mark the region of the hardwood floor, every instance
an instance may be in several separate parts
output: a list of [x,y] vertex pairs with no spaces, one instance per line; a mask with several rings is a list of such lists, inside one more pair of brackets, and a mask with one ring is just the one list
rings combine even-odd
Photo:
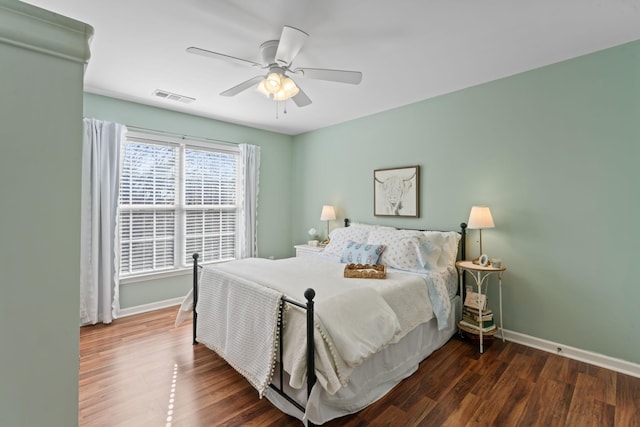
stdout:
[[[422,363],[417,373],[404,381],[379,401],[357,414],[331,421],[324,426],[619,426],[640,426],[640,379],[632,377],[512,343],[495,340],[481,357],[469,342],[453,339]],[[110,326],[100,325],[80,328],[80,376],[79,425],[88,427],[143,426],[188,427],[211,426],[301,426],[299,421],[278,411],[265,399],[258,399],[257,392],[222,359],[202,345],[191,346],[191,321],[177,328],[173,325],[178,308],[171,308],[116,320]]]

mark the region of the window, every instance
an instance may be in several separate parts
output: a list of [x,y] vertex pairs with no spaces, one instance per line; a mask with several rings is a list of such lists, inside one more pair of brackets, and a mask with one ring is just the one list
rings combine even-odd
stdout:
[[184,269],[192,263],[192,253],[199,252],[201,262],[213,262],[231,260],[237,257],[238,184],[239,154],[237,149],[189,141],[178,141],[138,134],[129,133],[123,146],[119,201],[120,257],[120,278]]

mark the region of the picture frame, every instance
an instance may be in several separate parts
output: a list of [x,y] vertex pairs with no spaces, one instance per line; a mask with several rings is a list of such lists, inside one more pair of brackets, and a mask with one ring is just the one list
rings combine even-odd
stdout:
[[479,265],[483,267],[484,267],[488,266],[489,262],[489,259],[487,254],[482,254],[479,259]]
[[401,217],[419,217],[419,184],[420,180],[419,175],[420,167],[416,165],[403,167],[382,169],[374,170],[374,216]]

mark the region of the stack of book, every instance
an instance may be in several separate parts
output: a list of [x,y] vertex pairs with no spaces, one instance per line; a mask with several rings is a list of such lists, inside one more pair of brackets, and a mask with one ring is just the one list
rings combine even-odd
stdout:
[[465,326],[474,330],[482,331],[484,333],[492,331],[497,328],[494,322],[492,309],[486,309],[486,296],[482,295],[479,299],[477,293],[469,292],[465,301],[463,309],[462,318],[460,324]]

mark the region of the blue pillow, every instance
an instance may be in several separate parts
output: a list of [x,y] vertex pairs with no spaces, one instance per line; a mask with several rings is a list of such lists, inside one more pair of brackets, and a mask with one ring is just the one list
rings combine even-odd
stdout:
[[379,258],[385,248],[385,245],[375,244],[359,243],[349,240],[343,251],[341,258],[341,263],[370,264],[377,264]]

